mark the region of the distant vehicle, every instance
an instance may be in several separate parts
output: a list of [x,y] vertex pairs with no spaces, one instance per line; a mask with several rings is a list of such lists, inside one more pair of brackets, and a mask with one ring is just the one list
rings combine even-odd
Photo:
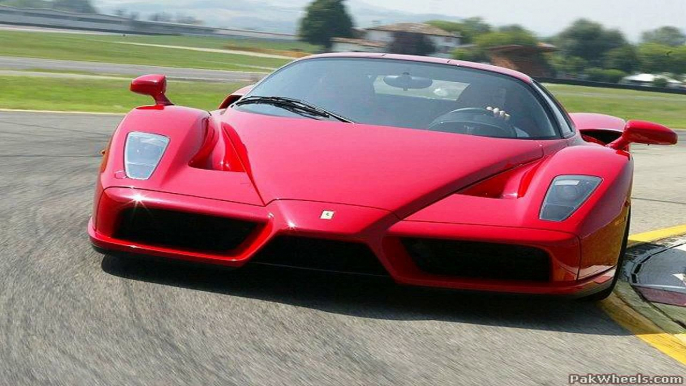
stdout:
[[666,88],[683,88],[685,85],[681,82],[668,76],[664,75],[657,75],[644,73],[642,74],[637,74],[624,77],[620,82],[620,84],[636,85],[641,86],[651,87],[656,85],[656,81],[663,80],[666,84]]
[[401,284],[459,289],[603,298],[611,293],[626,246],[630,220],[633,161],[628,149],[631,143],[674,144],[678,139],[673,131],[661,125],[595,114],[568,114],[545,88],[524,74],[488,65],[423,57],[371,54],[323,54],[292,62],[259,82],[229,95],[216,111],[210,112],[172,105],[165,95],[166,77],[152,74],[132,81],[131,91],[152,96],[157,104],[136,108],[126,116],[114,134],[104,156],[96,188],[94,212],[87,229],[94,247],[103,253],[153,256],[238,267],[254,263],[389,276]]

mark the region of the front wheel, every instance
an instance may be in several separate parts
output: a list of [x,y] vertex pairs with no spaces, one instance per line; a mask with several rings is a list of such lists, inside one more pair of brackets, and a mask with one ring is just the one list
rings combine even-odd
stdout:
[[620,276],[620,270],[623,264],[628,242],[631,215],[630,211],[627,217],[626,228],[625,230],[619,257],[618,258],[616,271],[611,283],[609,287],[601,291],[585,297],[581,300],[590,301],[599,301],[605,299],[611,295],[615,287]]

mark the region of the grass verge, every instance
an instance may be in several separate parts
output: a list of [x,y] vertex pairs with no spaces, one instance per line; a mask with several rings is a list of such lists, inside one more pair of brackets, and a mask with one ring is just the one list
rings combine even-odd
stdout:
[[[127,112],[136,106],[149,104],[153,101],[149,97],[132,93],[128,90],[129,80],[71,79],[39,77],[2,76],[0,80],[0,108],[15,109],[68,111],[111,112]],[[209,83],[170,81],[168,88],[168,96],[176,104],[208,110],[216,109],[226,95],[240,88],[244,84]]]
[[117,41],[125,41],[135,43],[155,44],[203,48],[221,49],[225,48],[236,49],[266,50],[283,51],[298,51],[308,53],[313,53],[321,51],[321,47],[298,41],[274,40],[247,38],[242,38],[198,36],[156,36],[134,35],[126,35],[123,39],[121,35],[101,35],[98,40]]
[[652,121],[674,128],[686,129],[686,95],[631,90],[599,88],[565,85],[545,85],[560,101],[569,112],[588,112],[608,114],[626,119],[632,119]]
[[[209,52],[191,51],[172,48],[141,46],[117,43],[119,41],[168,45],[175,42],[174,38],[179,40],[176,45],[197,47],[222,48],[235,40],[212,38],[166,37],[142,37],[95,35],[10,31],[0,31],[0,56],[8,56],[67,60],[105,62],[109,63],[151,65],[175,67],[245,71],[256,71],[256,67],[278,68],[290,61],[286,59],[265,58],[246,55]],[[209,43],[208,39],[218,39]]]

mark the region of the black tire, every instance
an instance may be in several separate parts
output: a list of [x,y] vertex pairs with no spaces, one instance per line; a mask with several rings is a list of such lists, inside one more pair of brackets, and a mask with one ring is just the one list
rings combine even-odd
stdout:
[[620,271],[623,265],[625,255],[627,247],[628,241],[629,232],[631,216],[630,210],[627,216],[626,228],[625,230],[619,257],[618,258],[616,271],[612,281],[609,287],[600,291],[582,298],[581,300],[594,302],[603,300],[611,295],[615,287],[620,276]]

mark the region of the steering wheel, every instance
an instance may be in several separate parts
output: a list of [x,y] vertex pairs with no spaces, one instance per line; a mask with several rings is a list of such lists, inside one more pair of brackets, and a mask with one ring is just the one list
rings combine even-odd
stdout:
[[494,117],[493,112],[487,109],[470,107],[457,109],[444,114],[435,119],[428,127],[429,130],[465,134],[502,138],[517,138],[517,132],[514,126],[506,120]]

